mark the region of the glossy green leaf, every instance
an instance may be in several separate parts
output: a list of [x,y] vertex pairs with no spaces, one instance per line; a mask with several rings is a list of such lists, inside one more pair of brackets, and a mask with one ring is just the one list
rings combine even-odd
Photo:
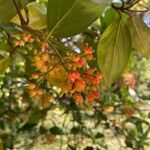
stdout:
[[106,29],[101,38],[99,44],[97,51],[97,57],[98,65],[103,73],[104,74],[104,78],[107,86],[110,87],[112,83],[114,83],[122,72],[127,64],[129,57],[130,52],[132,44],[131,43],[131,38],[127,25],[121,20],[118,21],[113,23]]
[[[13,0],[0,0],[0,15],[1,13],[0,18],[0,22],[5,22],[9,21],[15,16],[16,12],[16,10],[13,3]],[[28,0],[20,0],[25,4],[27,1]]]
[[129,26],[130,32],[132,37],[133,47],[134,48],[138,50],[143,56],[147,58],[150,57],[150,28],[140,19],[136,17],[131,17],[133,18],[130,18],[128,26]]
[[9,66],[10,62],[10,57],[7,57],[1,60],[0,61],[0,74],[4,74],[6,70]]
[[97,19],[104,8],[109,5],[111,0],[104,0],[106,1],[100,0],[56,0],[49,0],[48,3],[48,15],[47,17],[48,29],[50,33],[49,35],[53,35],[59,37],[66,37],[74,35],[84,31],[88,26],[89,26]]
[[[30,13],[29,14],[30,19],[29,26],[34,29],[39,29],[37,30],[41,29],[46,28],[47,24],[46,19],[46,15],[47,11],[46,13],[46,8],[35,2],[31,3],[27,6],[27,7]],[[20,22],[17,14],[12,20],[12,22],[18,23]],[[25,12],[23,10],[22,12],[23,16],[25,16]]]

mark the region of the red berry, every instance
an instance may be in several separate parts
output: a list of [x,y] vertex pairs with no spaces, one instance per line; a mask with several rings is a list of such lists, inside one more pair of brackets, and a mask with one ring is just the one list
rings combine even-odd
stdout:
[[99,99],[100,97],[100,95],[98,91],[96,91],[93,93],[95,97],[95,99]]
[[92,84],[97,85],[100,83],[100,80],[94,77],[91,79]]
[[76,92],[73,96],[73,100],[74,99],[76,103],[81,104],[83,103],[83,98],[81,94],[77,93]]
[[73,82],[77,79],[79,79],[81,75],[78,71],[72,71],[68,73],[68,77],[70,81],[71,80]]
[[93,54],[87,54],[86,59],[89,60],[93,60],[94,57]]
[[91,75],[92,74],[93,74],[95,70],[93,69],[95,68],[88,68],[86,72],[86,73]]
[[77,63],[76,61],[76,66],[80,68],[85,66],[86,64],[86,60],[82,58],[81,57]]
[[35,89],[36,87],[37,86],[33,83],[29,83],[28,85],[28,89],[31,90]]
[[86,85],[84,81],[82,80],[76,80],[75,83],[75,90],[79,92],[80,92],[85,89]]
[[95,95],[93,93],[89,93],[87,96],[89,102],[93,102],[95,98]]
[[82,50],[86,53],[84,54],[92,54],[93,53],[93,49],[90,47],[86,46],[82,48],[84,49]]
[[42,96],[44,92],[42,88],[38,88],[37,90],[37,94],[41,96],[41,94]]
[[95,77],[99,80],[102,80],[103,76],[100,72],[97,72]]

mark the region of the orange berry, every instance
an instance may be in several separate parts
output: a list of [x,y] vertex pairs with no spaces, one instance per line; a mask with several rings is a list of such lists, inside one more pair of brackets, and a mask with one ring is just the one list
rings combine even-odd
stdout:
[[46,42],[42,44],[42,50],[48,50],[49,44]]
[[73,96],[73,100],[74,99],[76,103],[81,104],[83,103],[83,98],[81,94],[77,93],[76,92]]
[[33,83],[29,83],[28,85],[28,89],[31,90],[35,89],[36,87],[37,86]]
[[48,72],[48,67],[46,66],[42,66],[44,67],[40,68],[40,70],[43,74],[44,73]]
[[79,61],[80,60],[80,56],[76,54],[72,54],[70,57],[71,60],[75,63]]
[[85,74],[85,80],[87,83],[91,83],[92,77],[91,75],[87,74]]
[[89,102],[93,102],[95,98],[95,97],[94,93],[89,93],[87,96]]
[[95,91],[93,92],[97,91],[97,87],[96,86],[92,86],[92,91]]
[[34,40],[30,34],[28,33],[24,33],[23,36],[23,40],[26,42],[32,43]]
[[35,40],[31,37],[31,34],[28,38],[28,42],[31,43]]
[[100,95],[98,91],[96,91],[93,93],[95,97],[95,99],[99,99],[100,97]]
[[91,75],[92,74],[93,74],[95,70],[93,69],[95,68],[88,68],[86,71],[86,73]]
[[36,73],[32,73],[32,79],[38,79],[39,78],[39,74],[35,72]]
[[68,83],[64,85],[63,89],[63,93],[67,93],[72,90],[73,83],[72,85],[72,83]]
[[35,61],[35,66],[39,69],[43,68],[44,65],[45,67],[45,62],[41,60],[36,62]]
[[24,46],[24,42],[22,41],[15,41],[14,44],[16,47],[18,46],[22,47],[20,46]]
[[76,61],[76,66],[79,68],[84,67],[86,64],[86,60],[82,58],[81,57],[77,63]]
[[96,78],[93,77],[91,80],[92,84],[97,85],[100,83],[100,80]]
[[75,90],[79,92],[80,92],[85,89],[86,85],[84,81],[82,80],[76,80],[75,83]]
[[83,50],[85,53],[86,54],[92,54],[94,52],[92,48],[92,47],[85,46],[84,45]]
[[93,54],[87,54],[86,57],[87,60],[93,60],[94,57]]
[[44,92],[42,88],[38,88],[37,90],[37,94],[41,96],[41,94],[42,96]]
[[29,93],[31,97],[35,97],[36,95],[36,91],[30,91]]
[[103,76],[100,72],[97,72],[95,77],[99,80],[102,80]]
[[47,62],[49,59],[50,58],[48,53],[46,53],[42,55],[42,60]]
[[50,103],[54,101],[54,98],[52,96],[48,95],[46,96],[44,97],[46,98],[44,98],[46,102]]
[[68,73],[68,77],[70,81],[71,80],[73,82],[77,79],[79,79],[81,75],[78,71],[72,71]]

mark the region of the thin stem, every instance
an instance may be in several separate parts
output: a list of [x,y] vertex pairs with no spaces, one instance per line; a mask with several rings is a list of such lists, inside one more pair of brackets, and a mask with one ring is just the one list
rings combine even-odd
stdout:
[[55,51],[59,58],[61,62],[63,67],[64,67],[67,72],[68,70],[68,68],[64,65],[64,61],[63,61],[62,57],[57,49],[54,45],[55,44],[50,43],[52,42],[50,40],[49,43],[51,46]]
[[[28,18],[27,21],[25,21],[19,8],[17,4],[16,0],[13,0],[13,3],[16,9],[17,13],[19,17],[21,26],[27,26],[28,24],[28,20],[29,22]],[[26,12],[26,11],[25,10],[25,12]],[[27,15],[27,14],[26,13],[26,15]]]

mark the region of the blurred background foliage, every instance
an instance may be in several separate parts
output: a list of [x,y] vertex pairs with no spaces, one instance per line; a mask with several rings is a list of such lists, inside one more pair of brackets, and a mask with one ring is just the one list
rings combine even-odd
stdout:
[[[102,93],[101,100],[96,102],[93,107],[89,106],[87,107],[77,106],[69,97],[63,97],[59,98],[60,89],[55,86],[51,86],[43,81],[42,86],[53,95],[55,99],[47,106],[39,107],[36,102],[32,100],[27,91],[28,79],[34,68],[31,64],[34,53],[31,50],[40,48],[36,40],[32,43],[28,43],[17,48],[10,59],[9,56],[9,51],[12,46],[13,40],[20,40],[20,35],[22,35],[23,31],[19,26],[13,23],[1,23],[0,26],[0,106],[0,137],[1,141],[0,145],[0,149],[21,150],[33,149],[76,150],[128,150],[150,150],[150,90],[150,60],[142,57],[133,51],[127,68],[117,83],[113,84],[111,90],[107,90]],[[87,42],[93,49],[97,49],[99,39],[104,31],[113,20],[118,19],[118,14],[112,8],[108,7],[100,17],[100,19],[96,20],[89,28],[82,33],[68,38],[58,38],[59,42],[66,46],[69,46],[72,50],[80,53],[83,45]],[[45,8],[47,4],[47,0],[40,0],[34,5],[29,4],[28,6],[32,16],[31,23],[31,28],[36,24],[36,28],[41,29],[45,28],[45,15],[46,13]],[[149,18],[149,12],[137,14],[144,19],[148,26],[150,25]],[[37,14],[38,9],[39,17],[43,19],[37,22],[34,18]],[[97,68],[96,62],[92,60],[91,65]],[[17,22],[17,17],[13,17],[12,21]],[[135,9],[141,9],[138,5]],[[145,1],[147,4],[149,7],[149,2]],[[93,54],[96,58],[96,53]]]

